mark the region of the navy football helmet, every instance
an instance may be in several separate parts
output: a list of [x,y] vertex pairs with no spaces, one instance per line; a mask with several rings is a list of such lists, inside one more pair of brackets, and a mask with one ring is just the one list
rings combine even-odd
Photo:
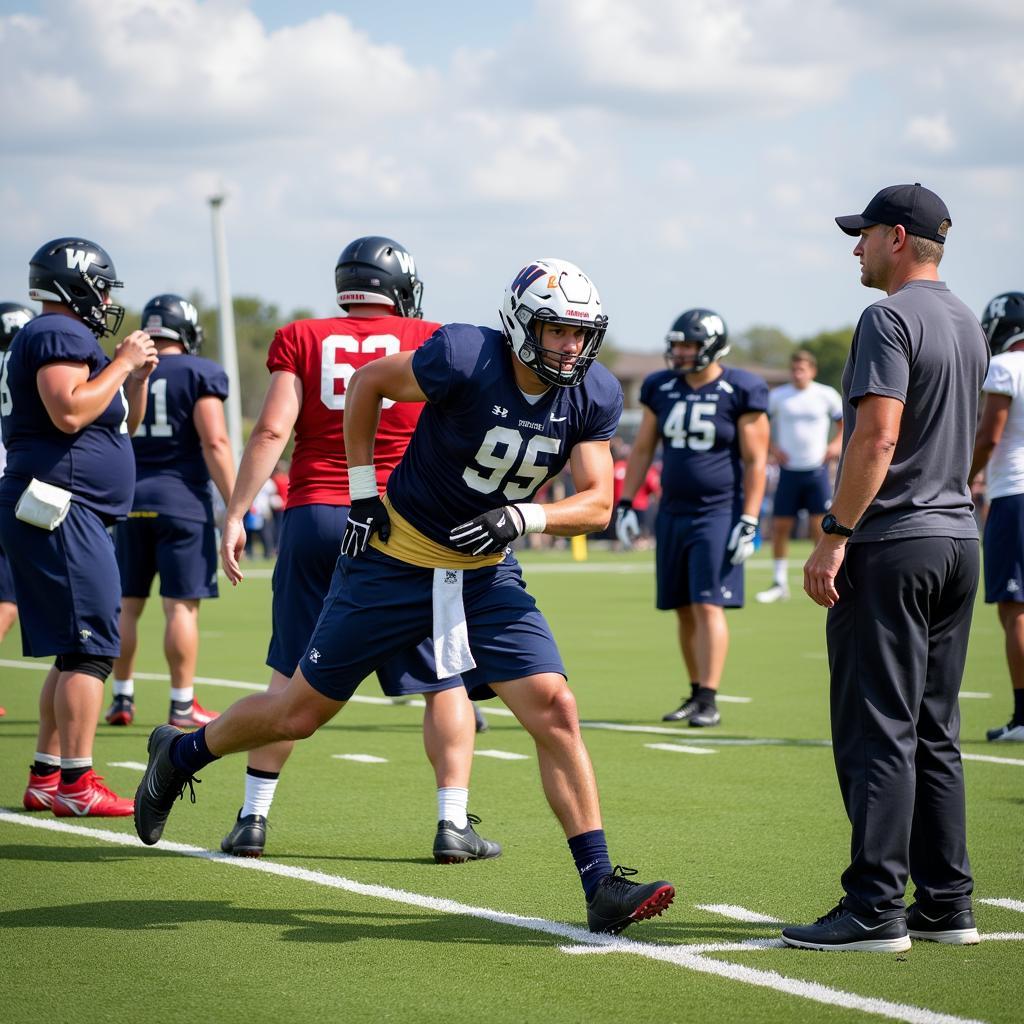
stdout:
[[981,324],[989,343],[990,349],[993,355],[1006,351],[1014,344],[1024,339],[1024,292],[1007,292],[997,296],[988,303]]
[[[506,289],[500,314],[504,334],[517,358],[532,370],[543,383],[566,387],[580,384],[599,351],[608,327],[608,317],[604,314],[597,289],[578,266],[562,259],[546,258],[535,260],[521,269]],[[586,328],[586,337],[580,353],[570,361],[565,360],[560,353],[545,349],[541,345],[541,332],[544,322]],[[543,359],[546,351],[550,361]]]
[[10,345],[18,331],[27,323],[36,316],[35,312],[19,303],[9,302],[0,302],[0,351],[5,351]]
[[[723,319],[712,311],[702,307],[684,311],[675,321],[666,336],[666,361],[670,369],[684,373],[697,373],[706,368],[710,363],[723,357],[729,352],[728,333]],[[697,343],[700,347],[691,365],[685,365],[681,354],[673,352],[673,346],[684,342]]]
[[121,327],[125,308],[107,301],[112,289],[124,287],[117,277],[112,260],[105,250],[93,242],[75,237],[64,237],[46,243],[31,258],[29,266],[29,297],[36,300],[60,303],[68,307],[98,336],[114,334]]
[[198,322],[198,312],[195,306],[185,298],[175,294],[162,294],[151,299],[143,309],[140,326],[151,338],[157,339],[162,338],[177,342],[183,345],[188,354],[198,354],[204,338],[203,328]]
[[338,305],[347,312],[352,305],[367,304],[383,304],[393,306],[396,315],[408,318],[422,318],[421,302],[423,286],[417,276],[413,257],[406,249],[391,239],[380,236],[366,236],[350,242],[339,256],[335,270]]

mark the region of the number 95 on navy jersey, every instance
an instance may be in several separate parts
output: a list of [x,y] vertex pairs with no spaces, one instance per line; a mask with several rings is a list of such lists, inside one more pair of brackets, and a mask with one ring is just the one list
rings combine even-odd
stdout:
[[713,509],[731,510],[742,499],[742,465],[737,424],[742,415],[753,412],[766,412],[768,405],[768,385],[754,373],[724,366],[722,376],[696,389],[689,385],[684,376],[669,370],[659,371],[646,378],[641,388],[640,401],[656,415],[663,451],[661,509],[673,515],[689,515]]
[[573,448],[581,442],[607,440],[614,435],[622,409],[622,391],[615,377],[599,363],[591,366],[582,384],[568,388],[552,387],[532,404],[516,385],[511,362],[513,355],[501,332],[486,328],[451,323],[437,331],[413,357],[412,369],[428,401],[405,454],[388,483],[388,494],[398,512],[429,538],[448,546],[450,529],[504,503],[530,501],[541,486],[564,467]]

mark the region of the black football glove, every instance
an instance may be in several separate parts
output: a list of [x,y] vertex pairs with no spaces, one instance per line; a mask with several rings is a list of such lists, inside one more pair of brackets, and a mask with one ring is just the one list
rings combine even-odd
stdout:
[[731,556],[730,560],[733,565],[742,564],[754,551],[755,536],[758,524],[757,518],[747,515],[741,515],[731,533],[727,547],[727,553]]
[[351,505],[347,522],[341,543],[341,553],[345,555],[356,556],[364,552],[372,535],[377,534],[383,543],[388,541],[390,534],[390,520],[385,506],[379,495],[367,498],[354,500]]
[[640,535],[641,531],[638,517],[630,499],[621,499],[616,505],[614,521],[614,526],[616,537],[625,549],[630,549],[635,541]]
[[521,512],[512,504],[488,512],[450,530],[449,540],[453,546],[473,556],[500,552],[514,540],[525,532],[525,520]]

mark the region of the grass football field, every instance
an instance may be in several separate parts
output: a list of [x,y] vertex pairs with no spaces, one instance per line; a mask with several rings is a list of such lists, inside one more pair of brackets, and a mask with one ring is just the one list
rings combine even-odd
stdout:
[[[21,798],[34,748],[37,692],[46,666],[23,659],[16,628],[0,648],[0,779],[0,1016],[8,1024],[108,1021],[541,1021],[545,1022],[692,1021],[1020,1021],[1024,940],[1024,746],[985,744],[985,729],[1005,722],[1011,704],[995,612],[978,602],[961,707],[969,824],[980,946],[955,948],[917,941],[908,954],[829,954],[779,948],[777,922],[808,922],[835,904],[850,839],[830,752],[823,614],[795,587],[806,544],[792,554],[793,600],[762,607],[751,596],[769,584],[769,560],[762,550],[747,571],[748,607],[729,616],[732,641],[723,690],[722,727],[705,731],[662,724],[686,688],[671,615],[653,610],[653,556],[596,552],[583,564],[562,553],[524,555],[527,580],[560,641],[598,777],[613,861],[674,882],[679,892],[671,911],[614,939],[587,934],[581,890],[560,830],[542,798],[532,741],[494,700],[485,705],[491,729],[478,738],[469,808],[484,818],[479,830],[505,847],[497,861],[437,867],[430,856],[436,813],[433,779],[421,747],[422,708],[383,702],[372,678],[341,716],[297,748],[279,786],[263,860],[223,858],[218,848],[242,801],[244,757],[229,757],[204,769],[195,805],[176,804],[161,845],[146,849],[135,838],[131,819],[60,819],[21,811]],[[198,696],[216,710],[265,683],[270,594],[268,566],[249,562],[250,578],[203,607]],[[166,716],[168,695],[157,601],[143,619],[136,687],[138,718],[130,729],[99,725],[95,766],[117,792],[133,793],[146,759],[146,735]]]

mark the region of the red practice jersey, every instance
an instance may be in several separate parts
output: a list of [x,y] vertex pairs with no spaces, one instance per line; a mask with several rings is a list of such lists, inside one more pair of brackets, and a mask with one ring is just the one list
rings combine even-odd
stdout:
[[[303,400],[295,427],[295,442],[289,477],[287,508],[311,504],[350,505],[347,459],[342,435],[346,385],[355,370],[376,358],[419,348],[436,330],[439,324],[394,316],[377,317],[342,317],[292,322],[277,331],[269,350],[267,361],[268,370],[292,372],[302,382]],[[374,454],[378,487],[383,493],[388,477],[403,455],[421,411],[422,403],[394,403],[385,399],[376,438]]]

